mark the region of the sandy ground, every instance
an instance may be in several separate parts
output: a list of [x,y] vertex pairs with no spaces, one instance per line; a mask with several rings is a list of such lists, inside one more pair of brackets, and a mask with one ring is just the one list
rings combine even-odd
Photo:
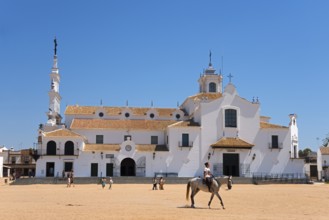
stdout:
[[112,189],[102,189],[101,185],[77,185],[68,189],[65,185],[34,185],[14,186],[4,185],[0,186],[0,219],[48,220],[55,219],[149,219],[222,219],[230,220],[235,219],[253,220],[260,219],[329,219],[329,184],[299,185],[233,185],[233,189],[229,191],[222,187],[221,193],[226,209],[222,209],[218,199],[214,198],[211,209],[207,207],[210,195],[209,193],[200,192],[195,198],[196,208],[189,208],[190,202],[186,202],[186,185],[165,185],[165,190],[151,190],[153,185],[135,184],[114,184]]

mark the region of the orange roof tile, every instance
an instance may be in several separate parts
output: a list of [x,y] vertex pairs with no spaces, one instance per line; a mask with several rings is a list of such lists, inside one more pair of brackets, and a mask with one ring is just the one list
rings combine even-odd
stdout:
[[120,115],[126,108],[131,111],[133,115],[137,115],[142,116],[146,114],[150,109],[153,109],[158,112],[159,116],[172,116],[172,114],[178,109],[176,108],[153,108],[133,107],[111,107],[83,106],[79,106],[75,105],[77,106],[67,106],[64,114],[67,115],[75,115],[73,114],[82,115],[93,115],[99,109],[104,109],[107,115]]
[[198,93],[198,94],[188,97],[188,99],[200,99],[205,98],[209,100],[214,100],[222,97],[222,94],[220,93]]
[[147,152],[151,151],[149,152],[154,152],[156,148],[156,145],[154,144],[143,144],[145,145],[139,144],[141,145],[136,145],[136,150],[139,151],[143,152]]
[[238,148],[251,149],[254,145],[247,142],[241,139],[237,138],[228,137],[224,137],[215,143],[210,146],[213,148]]
[[95,119],[73,119],[71,126],[71,129],[127,129],[148,130],[161,130],[165,129],[170,125],[174,123],[176,123],[176,121],[159,120],[117,120]]
[[47,137],[82,137],[82,136],[74,132],[67,129],[60,129],[56,130],[48,132],[44,132],[44,136]]
[[322,155],[329,155],[329,147],[320,147],[320,151]]
[[67,106],[65,110],[65,113],[63,114],[68,115],[73,114],[88,115],[95,114],[95,112],[97,109],[97,107],[91,106],[79,106],[75,105],[77,106]]
[[86,144],[84,148],[84,151],[119,151],[120,149],[120,145],[118,144]]
[[260,128],[264,129],[275,128],[279,128],[288,129],[288,127],[286,126],[272,124],[264,122],[260,122]]
[[200,124],[192,121],[193,120],[188,120],[190,121],[179,121],[174,124],[173,124],[169,127],[200,127]]

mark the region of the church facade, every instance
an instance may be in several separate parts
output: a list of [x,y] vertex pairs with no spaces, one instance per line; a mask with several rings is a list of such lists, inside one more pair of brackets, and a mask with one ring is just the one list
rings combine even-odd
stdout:
[[57,66],[57,56],[55,51],[54,62],[50,76],[51,82],[49,94],[49,109],[47,113],[48,119],[46,123],[40,126],[38,136],[36,171],[36,177],[46,177],[61,176],[73,169],[76,177],[130,176],[152,177],[156,175],[187,177],[200,176],[203,172],[204,163],[209,161],[214,176],[227,175],[249,177],[255,174],[271,174],[304,173],[303,160],[298,160],[298,138],[297,115],[292,113],[287,116],[287,126],[270,124],[270,117],[260,116],[260,104],[258,100],[249,101],[239,96],[236,88],[230,81],[223,90],[222,74],[217,73],[211,63],[211,58],[208,66],[199,79],[199,93],[187,97],[181,105],[175,108],[97,106],[81,106],[75,105],[67,106],[64,113],[65,117],[64,123],[60,112],[61,97],[59,92],[60,78],[59,70]]

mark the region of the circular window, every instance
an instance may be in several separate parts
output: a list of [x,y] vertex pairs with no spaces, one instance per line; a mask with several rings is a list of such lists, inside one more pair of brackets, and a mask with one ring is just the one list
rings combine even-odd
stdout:
[[125,113],[125,117],[127,118],[131,115],[129,113]]
[[180,114],[176,114],[176,119],[179,119],[181,117]]
[[150,114],[150,118],[154,118],[155,115],[152,113]]
[[125,150],[129,152],[130,150],[131,152],[132,146],[130,145],[126,145],[125,148]]
[[99,117],[103,117],[104,115],[103,111],[102,113],[101,111],[99,114]]

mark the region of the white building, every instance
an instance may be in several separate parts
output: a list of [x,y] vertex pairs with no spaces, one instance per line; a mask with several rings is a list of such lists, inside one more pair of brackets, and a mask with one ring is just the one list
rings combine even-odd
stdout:
[[329,147],[321,147],[318,149],[317,156],[317,164],[318,176],[319,174],[318,179],[321,180],[323,179],[327,181],[329,180],[329,168],[328,170],[329,164]]
[[1,151],[0,153],[0,178],[4,177],[3,176],[3,156]]
[[4,177],[3,176],[3,167],[4,157],[4,153],[2,153],[6,150],[9,150],[5,147],[4,146],[0,147],[0,178]]
[[296,114],[290,114],[287,118],[287,126],[270,124],[270,117],[260,116],[260,104],[257,100],[249,101],[239,96],[235,86],[230,82],[223,91],[222,75],[217,73],[210,62],[208,67],[199,78],[199,93],[186,98],[182,105],[176,108],[163,108],[93,106],[67,106],[65,112],[65,122],[61,124],[60,105],[61,97],[59,93],[60,77],[57,65],[57,57],[55,53],[53,69],[50,75],[51,83],[49,94],[48,122],[40,128],[39,133],[37,153],[40,157],[37,161],[36,176],[41,177],[61,175],[63,170],[67,172],[73,169],[76,176],[82,177],[99,176],[145,176],[150,177],[159,173],[170,176],[189,177],[202,175],[204,163],[209,160],[214,175],[250,176],[256,173],[272,174],[303,173],[304,161],[298,159],[298,131]]

